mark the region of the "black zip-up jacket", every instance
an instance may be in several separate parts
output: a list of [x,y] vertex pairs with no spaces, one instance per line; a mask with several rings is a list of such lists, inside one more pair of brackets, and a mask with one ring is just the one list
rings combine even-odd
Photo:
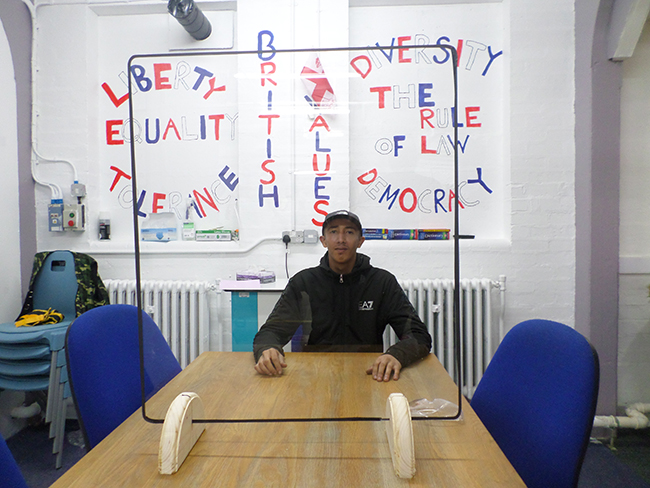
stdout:
[[291,340],[299,326],[302,326],[303,351],[334,351],[383,352],[382,336],[387,325],[391,326],[400,340],[385,351],[399,360],[403,368],[426,356],[430,351],[432,342],[431,337],[394,276],[388,271],[373,267],[368,256],[357,253],[356,263],[350,274],[338,275],[329,266],[328,253],[322,257],[319,266],[303,270],[292,277],[270,315],[255,337],[253,347],[256,363],[263,351],[272,347],[282,352],[283,346]]

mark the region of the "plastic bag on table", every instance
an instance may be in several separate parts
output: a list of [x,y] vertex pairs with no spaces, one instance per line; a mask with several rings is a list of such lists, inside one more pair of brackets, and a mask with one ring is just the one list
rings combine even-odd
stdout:
[[[430,400],[423,398],[409,401],[410,412],[412,417],[424,417],[428,418],[443,417],[452,417],[458,413],[458,405],[443,399],[437,399]],[[462,413],[460,418],[462,419]]]

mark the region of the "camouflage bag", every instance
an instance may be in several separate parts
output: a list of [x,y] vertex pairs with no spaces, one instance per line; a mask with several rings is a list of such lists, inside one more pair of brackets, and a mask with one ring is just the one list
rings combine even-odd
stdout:
[[[105,286],[98,272],[98,265],[94,258],[86,254],[71,252],[74,258],[75,266],[75,274],[77,279],[78,287],[75,302],[75,311],[77,316],[95,307],[109,304],[109,297]],[[28,314],[33,311],[33,288],[35,279],[51,251],[37,253],[34,258],[34,262],[27,295],[23,304],[19,317]]]

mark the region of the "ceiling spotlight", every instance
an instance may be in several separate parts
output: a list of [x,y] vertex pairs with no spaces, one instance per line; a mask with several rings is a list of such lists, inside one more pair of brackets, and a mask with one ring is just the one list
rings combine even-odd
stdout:
[[183,27],[193,38],[200,41],[208,38],[212,31],[211,24],[197,5],[195,5],[194,0],[169,0],[168,5],[168,11]]

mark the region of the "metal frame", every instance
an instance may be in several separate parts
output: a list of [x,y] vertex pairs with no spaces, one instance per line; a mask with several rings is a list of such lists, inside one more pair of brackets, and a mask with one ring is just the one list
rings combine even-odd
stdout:
[[[408,49],[414,46],[368,46],[364,47],[351,47],[308,49],[282,49],[251,51],[163,53],[132,55],[127,64],[128,79],[129,132],[134,135],[133,93],[131,69],[133,60],[144,58],[165,57],[224,56],[246,54],[278,53],[339,52],[397,49]],[[458,377],[458,412],[452,416],[426,418],[417,416],[412,420],[455,420],[461,418],[463,396],[460,381],[462,377],[460,312],[460,240],[474,237],[459,234],[459,200],[456,196],[454,200],[454,228],[453,232],[454,244],[454,343],[456,370]],[[164,419],[151,418],[146,413],[146,398],[144,385],[145,381],[142,318],[143,309],[141,291],[140,245],[139,240],[138,209],[135,199],[137,193],[135,145],[134,138],[130,137],[131,168],[131,183],[134,200],[132,207],[133,211],[133,220],[135,263],[137,305],[139,313],[138,320],[140,346],[140,371],[142,390],[142,416],[147,422],[160,424],[164,423]],[[451,56],[454,95],[453,125],[454,141],[454,194],[459,195],[458,132],[458,85],[457,74],[458,54],[455,47],[445,44],[433,44],[431,45],[418,45],[417,48],[436,48],[448,51]],[[384,421],[389,419],[380,417],[344,417],[340,418],[296,418],[274,419],[193,419],[197,423],[256,423],[279,422],[330,422],[353,421]]]

